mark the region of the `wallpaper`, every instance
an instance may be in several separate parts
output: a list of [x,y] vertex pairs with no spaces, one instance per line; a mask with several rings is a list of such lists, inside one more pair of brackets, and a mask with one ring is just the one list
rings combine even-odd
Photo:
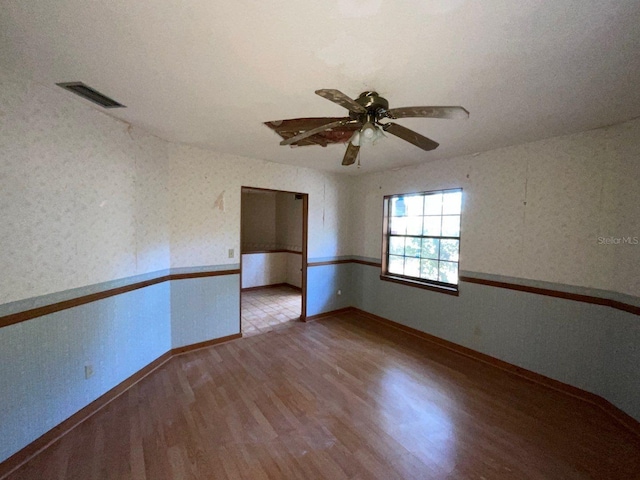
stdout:
[[[166,142],[115,120],[55,86],[44,86],[0,76],[0,216],[4,225],[0,232],[0,304],[173,267],[194,267],[238,263],[240,246],[240,190],[244,186],[309,193],[309,260],[347,255],[380,258],[382,196],[386,194],[456,187],[464,188],[460,269],[620,292],[639,296],[640,278],[636,273],[640,260],[640,161],[640,119],[601,129],[388,172],[352,177],[235,156]],[[288,232],[287,246],[299,243]]]
[[[348,253],[350,201],[349,178],[334,174],[218,153],[184,145],[171,145],[169,149],[170,171],[171,267],[237,263],[240,244],[240,213],[241,187],[245,186],[305,193],[309,193],[309,258],[344,255]],[[228,258],[228,249],[235,249],[235,258]]]
[[242,210],[242,252],[275,250],[282,249],[302,252],[302,229],[303,203],[302,199],[296,200],[294,193],[275,191],[243,191],[241,196]]
[[640,119],[619,125],[458,158],[428,163],[395,171],[355,177],[352,194],[353,204],[351,236],[352,254],[380,259],[383,195],[459,187],[463,188],[463,203],[460,270],[480,272],[616,291],[640,297],[640,278],[637,274],[640,254]]
[[112,119],[57,87],[45,87],[0,76],[0,217],[2,221],[0,259],[0,304],[26,298],[162,269],[169,268],[169,232],[166,188],[168,169],[166,142]]
[[242,207],[241,211],[242,231],[242,251],[260,251],[273,250],[277,248],[277,234],[278,226],[276,222],[276,193],[268,191],[253,192],[251,191],[244,191],[241,196]]

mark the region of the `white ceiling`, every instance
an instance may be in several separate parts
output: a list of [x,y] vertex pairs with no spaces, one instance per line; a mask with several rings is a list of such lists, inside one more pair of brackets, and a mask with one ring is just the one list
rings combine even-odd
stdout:
[[[0,15],[0,65],[42,84],[80,80],[129,107],[108,113],[168,140],[198,145],[222,152],[344,173],[369,172],[472,153],[621,122],[640,115],[640,1],[632,0],[330,0],[324,2],[271,0],[254,1],[188,0],[2,0]],[[346,110],[312,93],[318,88],[336,88],[355,98],[361,91],[374,89],[389,100],[392,107],[416,105],[462,105],[472,113],[469,120],[404,119],[399,122],[441,143],[437,151],[425,152],[392,136],[361,152],[361,168],[340,166],[345,145],[291,148],[278,146],[280,138],[261,122],[297,117],[346,115]]]

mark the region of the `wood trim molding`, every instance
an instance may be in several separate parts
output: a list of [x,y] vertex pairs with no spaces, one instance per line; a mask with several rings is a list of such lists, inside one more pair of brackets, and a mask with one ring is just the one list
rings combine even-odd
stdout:
[[362,312],[354,307],[347,307],[340,309],[331,311],[318,314],[307,317],[304,321],[309,322],[335,316],[342,315],[349,313],[358,313]]
[[0,479],[4,478],[75,428],[144,378],[161,367],[175,356],[203,348],[241,338],[243,334],[240,333],[172,349],[159,357],[110,390],[105,393],[70,417],[29,444],[4,461],[0,463]]
[[352,259],[351,262],[353,263],[371,266],[379,268],[381,268],[382,265],[381,262],[373,262],[356,259]]
[[4,478],[17,469],[86,420],[145,377],[159,368],[172,358],[171,352],[167,352],[155,360],[92,402],[34,441],[11,456],[0,464],[0,478]]
[[275,253],[290,253],[299,255],[303,255],[301,251],[296,251],[288,249],[272,249],[274,250],[253,251],[241,252],[241,255],[262,254]]
[[[415,336],[449,350],[500,369],[528,380],[589,403],[601,409],[640,438],[640,422],[617,407],[603,397],[521,367],[515,365],[491,356],[407,326],[362,310],[352,307],[350,311],[377,322]],[[322,318],[343,314],[345,309],[322,314]]]
[[0,317],[0,328],[36,318],[96,301],[171,280],[177,280],[237,274],[241,273],[239,269],[225,270],[172,274],[160,276],[155,278],[111,289],[106,290],[35,308]]
[[459,280],[465,282],[513,290],[559,298],[599,305],[606,306],[631,313],[636,315],[640,315],[640,307],[624,303],[619,301],[606,298],[565,292],[556,290],[510,283],[465,276],[460,276]]
[[308,266],[312,267],[319,266],[339,264],[352,263],[361,264],[380,268],[382,263],[372,262],[356,259],[341,259],[339,260],[332,260],[328,261],[312,262],[308,263]]
[[168,276],[168,280],[177,280],[197,278],[210,277],[240,274],[240,269],[231,269],[227,270],[207,271],[202,272],[182,273],[172,274]]
[[[582,302],[610,307],[616,309],[637,315],[640,315],[640,306],[630,304],[607,298],[578,294],[556,290],[497,281],[465,276],[458,277],[461,282],[472,283],[514,290]],[[393,282],[409,286],[447,294],[455,296],[459,296],[459,292],[442,289],[418,283],[414,284],[409,281],[391,278],[381,275],[380,280]],[[381,268],[383,263],[372,262],[355,259],[342,259],[337,260],[307,263],[309,267],[351,263],[366,265]]]
[[218,338],[185,346],[172,349],[170,352],[172,356],[179,355],[203,348],[204,348],[233,340],[243,337],[241,333],[238,333]]
[[349,259],[341,259],[339,260],[322,261],[316,262],[310,262],[306,265],[309,267],[313,267],[329,265],[344,264],[349,263],[353,263],[353,260]]
[[459,296],[459,291],[450,289],[445,287],[440,287],[433,285],[426,284],[418,282],[414,282],[410,280],[406,279],[392,277],[384,275],[380,275],[381,280],[399,284],[411,287],[418,288],[435,292],[449,295],[454,296]]
[[276,283],[278,284],[273,284],[251,287],[241,288],[241,292],[244,292],[258,290],[267,289],[271,288],[276,287],[286,286],[301,292],[303,288],[295,286],[288,283]]

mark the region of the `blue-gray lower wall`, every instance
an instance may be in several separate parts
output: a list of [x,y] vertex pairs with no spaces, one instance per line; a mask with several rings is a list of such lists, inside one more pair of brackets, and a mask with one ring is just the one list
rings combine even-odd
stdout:
[[[239,274],[224,275],[167,281],[8,326],[0,328],[0,463],[173,348],[215,339],[239,332]],[[210,267],[179,269],[104,283],[0,306],[0,316],[158,277],[171,273],[190,273],[224,269],[230,266]],[[93,365],[94,375],[85,380],[85,364]]]
[[461,282],[458,297],[380,280],[380,268],[358,264],[350,264],[355,292],[354,306],[362,310],[394,321],[591,392],[603,397],[640,421],[640,322],[638,316],[608,307],[530,293],[470,283]]
[[[239,333],[239,276],[234,274],[164,282],[6,327],[0,329],[0,461],[4,460],[171,349]],[[455,297],[379,280],[380,267],[351,263],[309,266],[307,278],[307,316],[351,306],[381,316],[600,395],[640,421],[640,322],[636,315],[601,306],[464,282],[460,286],[460,297]],[[0,306],[0,313],[7,314],[73,296],[42,298]],[[88,379],[84,378],[84,363],[93,364],[95,375]],[[127,283],[125,279],[117,284],[87,287],[92,292]],[[182,270],[170,273],[189,273]]]
[[[170,286],[168,281],[9,326],[0,329],[0,461],[9,457],[171,349],[171,334],[169,294]],[[86,380],[84,368],[87,363],[93,365],[94,375]]]
[[352,279],[352,263],[344,263],[342,264],[334,264],[314,266],[309,266],[307,270],[307,316],[311,316],[347,307],[354,306],[354,297],[357,291]]
[[172,348],[177,348],[231,335],[240,333],[240,274],[185,279],[171,282],[171,330]]

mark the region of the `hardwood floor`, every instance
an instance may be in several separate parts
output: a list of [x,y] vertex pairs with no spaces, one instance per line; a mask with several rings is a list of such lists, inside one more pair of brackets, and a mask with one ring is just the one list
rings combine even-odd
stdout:
[[287,479],[580,479],[640,479],[640,440],[599,409],[586,403],[351,313],[311,323],[294,323],[273,331],[184,354],[165,364],[9,477],[11,479]]

